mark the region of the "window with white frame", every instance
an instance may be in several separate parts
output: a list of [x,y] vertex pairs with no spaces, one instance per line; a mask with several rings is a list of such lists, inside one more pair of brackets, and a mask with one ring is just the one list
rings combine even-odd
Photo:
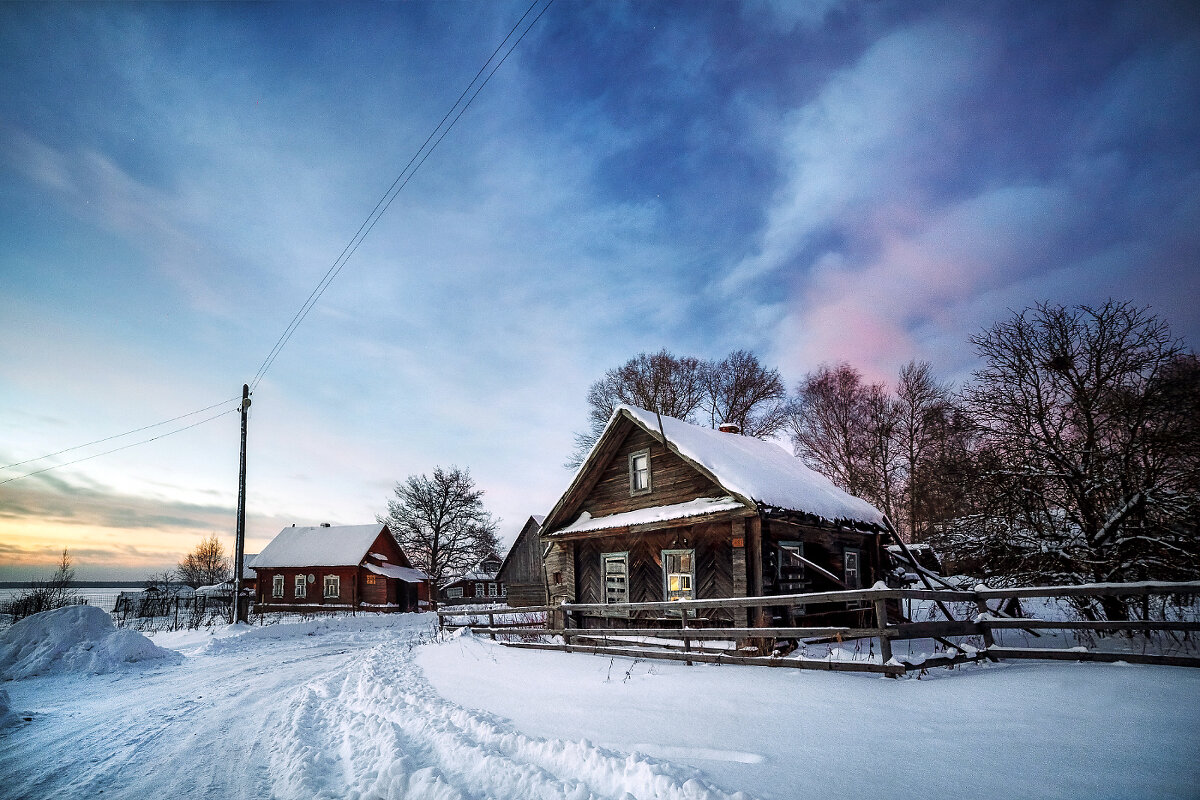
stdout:
[[651,490],[650,454],[648,448],[629,454],[629,471],[630,491],[631,495],[648,494]]
[[298,598],[302,598],[306,596],[307,592],[307,582],[304,575],[296,575],[294,581],[294,596]]
[[446,593],[448,598],[461,598],[463,595],[463,588],[460,586],[456,586],[448,588]]
[[340,596],[340,577],[336,575],[326,575],[324,578],[324,598],[336,598]]
[[281,598],[284,596],[285,578],[283,574],[275,574],[272,579],[272,597]]
[[672,601],[694,599],[694,549],[684,550],[666,550],[662,552],[666,601]]
[[480,583],[474,583],[474,597],[480,597],[484,596],[484,584]]
[[488,597],[498,597],[498,588],[496,583],[488,583]]
[[846,548],[844,555],[844,581],[848,589],[857,589],[862,588],[862,580],[860,564],[861,560],[861,551],[856,548]]

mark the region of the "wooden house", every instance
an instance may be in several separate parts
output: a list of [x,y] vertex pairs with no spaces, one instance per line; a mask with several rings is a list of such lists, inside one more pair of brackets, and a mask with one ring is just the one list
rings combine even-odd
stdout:
[[285,527],[255,559],[252,567],[257,574],[256,600],[260,609],[270,611],[356,610],[361,611],[418,611],[430,607],[430,579],[424,572],[414,569],[385,524],[332,527],[326,524],[319,527]]
[[469,569],[458,575],[442,586],[439,592],[439,602],[450,605],[485,603],[502,603],[506,601],[505,587],[498,577],[501,561],[497,555],[490,554]]
[[[863,500],[841,490],[778,445],[729,431],[712,430],[629,406],[619,406],[576,475],[541,526],[550,601],[598,604],[775,595],[867,587],[886,576],[891,529],[884,514]],[[851,603],[806,606],[783,605],[760,612],[717,610],[701,612],[710,625],[854,623],[865,615]],[[661,624],[662,612],[615,612],[578,619],[583,627],[610,627],[624,617],[630,626]]]
[[544,516],[533,515],[529,517],[506,556],[499,569],[497,578],[506,589],[508,605],[512,607],[537,606],[546,605],[547,593],[545,575],[543,568],[543,548],[539,534]]

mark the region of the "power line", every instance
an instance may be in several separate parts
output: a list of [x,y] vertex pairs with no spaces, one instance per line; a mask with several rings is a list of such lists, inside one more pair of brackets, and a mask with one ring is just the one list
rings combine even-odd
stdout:
[[177,429],[143,440],[67,462],[17,476],[0,481],[0,485],[2,485],[63,467],[75,464],[151,442],[194,428],[212,421],[232,412],[238,409],[228,409],[211,417]]
[[236,396],[206,407],[159,422],[114,435],[64,449],[35,458],[0,466],[0,470],[5,470],[15,467],[21,466],[54,457],[59,455],[128,436],[196,415],[231,402],[237,401],[241,398]]
[[[440,121],[430,133],[383,195],[292,319],[260,366],[249,386],[254,390],[304,319],[386,211],[433,151],[441,142],[495,73],[554,2],[550,0],[509,47],[502,58],[496,63],[464,105],[462,101],[530,13],[543,0],[534,0],[474,76]],[[461,110],[438,136],[438,132],[461,103]],[[435,136],[439,137],[429,145]]]
[[[554,2],[549,0],[509,47],[472,93],[472,88],[541,0],[533,1],[473,77],[440,121],[432,130],[379,200],[293,317],[260,366],[249,384],[251,391],[257,386],[295,331],[398,195],[459,120],[501,66]],[[156,423],[61,450],[35,458],[2,466],[1,471],[128,436],[184,419],[241,399],[234,397],[212,405]],[[237,409],[229,409],[214,416],[160,435],[60,464],[1,480],[1,485],[158,440],[212,421]]]

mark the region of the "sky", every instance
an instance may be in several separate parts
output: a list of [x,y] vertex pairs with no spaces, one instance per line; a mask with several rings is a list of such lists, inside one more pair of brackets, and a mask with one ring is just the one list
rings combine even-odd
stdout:
[[[977,364],[969,337],[1035,303],[1094,304],[1111,297],[1152,308],[1193,349],[1200,333],[1200,12],[1189,2],[556,2],[551,5],[372,229],[256,386],[248,423],[247,552],[256,552],[285,524],[367,524],[383,511],[397,481],[447,465],[469,468],[508,544],[530,514],[545,514],[566,487],[573,433],[587,429],[587,386],[637,353],[661,350],[714,359],[745,347],[792,385],[821,364],[848,361],[873,380],[888,380],[910,359],[929,360],[942,378],[962,384]],[[235,398],[391,183],[529,5],[500,3],[0,3],[0,465],[26,461]],[[42,576],[67,546],[81,579],[136,580],[171,566],[209,532],[233,544],[240,421],[228,402],[201,416],[0,471],[0,481],[78,459],[89,459],[0,485],[0,581]],[[224,412],[219,418],[148,444],[87,458]]]

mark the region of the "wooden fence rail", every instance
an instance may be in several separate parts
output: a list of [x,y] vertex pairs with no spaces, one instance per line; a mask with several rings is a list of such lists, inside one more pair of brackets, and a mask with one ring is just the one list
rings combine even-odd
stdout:
[[[1200,581],[1019,587],[996,589],[980,586],[972,590],[903,589],[878,586],[867,589],[756,597],[613,604],[566,603],[525,608],[437,611],[442,628],[467,627],[490,636],[561,637],[562,644],[544,641],[502,642],[516,647],[697,662],[722,663],[878,673],[895,677],[908,671],[980,660],[1001,658],[1143,663],[1200,667],[1200,656],[1095,651],[1084,648],[1020,648],[997,646],[993,632],[1005,630],[1050,630],[1103,632],[1200,632],[1200,621],[1174,620],[1049,620],[1010,616],[987,605],[990,600],[1069,597],[1134,597],[1200,595]],[[698,611],[717,609],[745,609],[833,602],[854,603],[874,616],[874,626],[746,627],[694,627]],[[779,640],[845,642],[866,639],[879,640],[880,662],[766,656],[769,646]],[[889,600],[932,600],[945,611],[945,603],[968,603],[978,612],[969,618],[918,622],[889,619]],[[654,610],[678,615],[679,625],[647,627],[582,627],[577,623],[583,614],[605,615],[606,619]],[[893,658],[892,641],[932,638],[946,646],[948,653],[911,662]],[[496,622],[498,617],[542,613],[547,620],[543,626],[527,622]],[[947,637],[983,637],[984,648],[951,642]],[[693,647],[693,642],[729,642],[732,648],[724,651]],[[488,624],[454,624],[451,617],[488,618]]]

